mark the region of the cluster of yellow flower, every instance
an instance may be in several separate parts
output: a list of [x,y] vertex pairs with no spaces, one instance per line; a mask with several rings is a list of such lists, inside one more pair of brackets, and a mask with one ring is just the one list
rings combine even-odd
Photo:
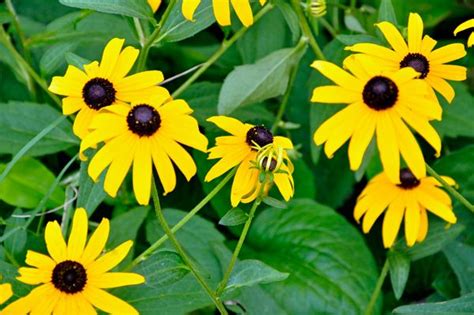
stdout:
[[[450,223],[456,222],[450,197],[436,186],[442,185],[436,179],[426,176],[426,166],[422,152],[408,125],[429,143],[435,151],[436,156],[440,156],[441,140],[437,132],[429,123],[433,120],[442,120],[442,109],[435,94],[436,90],[450,103],[455,95],[454,90],[446,80],[462,81],[466,79],[466,67],[445,64],[465,56],[466,52],[463,44],[451,44],[434,50],[436,41],[427,35],[423,35],[423,21],[418,14],[412,12],[408,18],[408,44],[394,25],[388,22],[381,22],[376,25],[382,33],[392,49],[372,43],[361,43],[345,48],[356,53],[346,58],[343,63],[348,72],[329,62],[316,60],[312,66],[337,85],[315,87],[312,98],[312,102],[348,104],[345,108],[323,123],[314,134],[314,140],[317,145],[325,143],[325,152],[329,158],[346,142],[350,139],[348,153],[351,170],[359,169],[366,150],[375,135],[378,149],[384,172],[373,178],[360,196],[354,211],[354,217],[358,221],[363,217],[363,231],[367,233],[381,214],[386,210],[383,225],[383,242],[385,247],[391,247],[396,239],[403,217],[405,217],[405,233],[407,245],[410,246],[425,239],[428,228],[427,210]],[[408,167],[401,168],[400,154]],[[446,181],[454,185],[454,181],[446,177]],[[457,31],[467,27],[464,23]]]

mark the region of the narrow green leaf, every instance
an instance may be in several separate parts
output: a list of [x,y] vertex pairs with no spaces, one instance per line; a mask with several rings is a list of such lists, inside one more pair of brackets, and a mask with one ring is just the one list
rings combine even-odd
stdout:
[[146,0],[112,0],[108,1],[100,0],[59,0],[60,3],[67,6],[83,9],[88,9],[105,13],[116,14],[140,18],[147,19],[152,19],[153,13],[151,9]]
[[342,43],[347,46],[353,45],[359,43],[372,43],[381,44],[380,40],[373,36],[365,34],[358,34],[356,35],[338,35],[337,34],[336,39]]
[[[15,231],[9,238],[5,240],[4,245],[5,249],[12,255],[17,258],[24,251],[27,239],[27,232],[25,228],[20,228]],[[23,218],[17,218],[12,216],[6,220],[6,226],[4,234],[10,233],[9,232],[17,227],[21,227],[24,226],[26,220]],[[21,209],[16,209],[12,214],[20,214],[22,213]]]
[[103,201],[106,196],[103,186],[105,177],[105,172],[100,176],[98,181],[95,184],[88,174],[87,169],[90,162],[90,157],[87,162],[82,162],[80,167],[79,188],[78,198],[76,204],[77,207],[81,207],[85,209],[88,213],[90,215],[95,211],[99,204]]
[[391,0],[381,0],[380,6],[379,8],[378,21],[380,22],[385,21],[390,22],[395,25],[398,25],[396,16],[394,8]]
[[40,61],[40,66],[41,72],[45,75],[50,75],[60,68],[64,64],[65,60],[65,54],[71,50],[75,49],[79,43],[73,42],[65,42],[67,43],[62,43],[49,47],[45,52],[42,57]]
[[72,65],[80,69],[84,69],[84,65],[91,63],[91,61],[82,57],[79,56],[71,52],[67,52],[65,55],[65,58],[68,64]]
[[351,31],[364,34],[368,32],[363,28],[363,27],[359,21],[354,15],[350,13],[346,13],[344,16],[344,23],[347,28]]
[[410,259],[408,255],[404,253],[393,250],[388,252],[388,256],[390,271],[390,277],[392,285],[393,290],[396,298],[400,299],[403,293],[408,279],[410,268]]
[[245,223],[248,218],[248,214],[239,208],[234,208],[230,210],[220,219],[219,223],[220,225],[227,226],[236,226]]
[[286,203],[284,202],[269,196],[267,196],[263,198],[263,203],[264,203],[269,206],[272,207],[279,209],[287,209],[288,207]]
[[276,0],[276,5],[279,9],[283,15],[285,19],[292,34],[292,41],[295,42],[300,38],[301,32],[299,24],[298,16],[297,15],[289,3],[283,0]]
[[474,293],[472,293],[458,298],[447,301],[440,302],[434,303],[429,303],[409,305],[402,306],[397,308],[392,312],[395,314],[404,314],[408,315],[412,314],[421,315],[472,315],[474,311]]

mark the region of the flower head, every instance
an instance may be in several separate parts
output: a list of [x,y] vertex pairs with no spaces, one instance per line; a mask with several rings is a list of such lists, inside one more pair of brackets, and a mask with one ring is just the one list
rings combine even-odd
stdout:
[[406,42],[401,34],[394,25],[389,22],[383,22],[376,24],[392,48],[390,49],[376,44],[368,43],[361,43],[345,48],[352,51],[363,53],[371,56],[376,59],[378,64],[388,70],[394,71],[406,67],[411,67],[419,73],[419,78],[423,79],[429,84],[432,97],[436,98],[434,94],[433,89],[437,91],[449,102],[453,100],[455,93],[453,88],[445,80],[461,81],[465,80],[467,71],[466,67],[445,64],[461,58],[467,55],[463,44],[452,44],[433,50],[437,42],[428,35],[423,36],[423,22],[419,14],[414,13],[410,13],[408,25],[408,41]]
[[239,202],[248,203],[256,199],[262,189],[267,193],[271,184],[264,181],[265,186],[261,188],[262,182],[259,177],[263,173],[269,173],[284,199],[288,201],[294,194],[294,185],[292,175],[293,167],[285,151],[294,147],[288,138],[273,135],[267,128],[243,123],[236,119],[224,116],[215,116],[208,119],[208,120],[232,135],[217,137],[215,147],[209,149],[209,159],[221,159],[209,170],[204,181],[210,181],[220,176],[232,168],[237,166],[237,170],[233,181],[231,193],[231,203],[234,208]]
[[108,313],[139,314],[134,308],[124,301],[108,293],[104,289],[140,284],[145,281],[144,277],[135,273],[109,272],[125,258],[132,246],[133,241],[127,241],[105,254],[101,255],[108,238],[110,225],[108,219],[103,219],[87,243],[88,220],[86,211],[80,208],[75,211],[70,235],[67,244],[64,239],[57,221],[47,223],[45,234],[45,240],[49,256],[32,251],[27,252],[26,263],[32,267],[23,267],[19,269],[20,276],[16,279],[22,282],[32,285],[39,285],[26,296],[12,303],[9,307],[14,308],[23,307],[33,314],[96,314],[94,307]]
[[139,54],[139,50],[129,46],[122,50],[124,40],[115,38],[108,43],[104,50],[100,64],[96,61],[84,66],[84,71],[69,64],[66,73],[63,77],[54,77],[48,89],[52,92],[66,97],[62,101],[63,115],[69,115],[78,112],[74,122],[73,131],[81,139],[87,135],[90,122],[100,109],[110,105],[125,104],[122,102],[130,102],[138,96],[159,93],[165,88],[155,86],[163,80],[163,74],[159,71],[147,71],[127,76]]
[[325,152],[328,157],[332,156],[344,143],[350,139],[348,154],[351,170],[357,170],[360,166],[366,149],[375,134],[378,148],[384,169],[390,179],[395,183],[399,183],[400,153],[408,165],[418,177],[423,177],[426,171],[423,154],[417,142],[407,124],[421,135],[439,154],[441,146],[441,140],[435,129],[429,123],[429,119],[441,119],[441,107],[432,99],[427,97],[427,86],[424,81],[417,79],[418,73],[411,68],[405,68],[391,72],[386,72],[373,63],[370,57],[362,55],[352,55],[345,60],[344,65],[352,74],[345,71],[332,63],[321,61],[314,62],[312,66],[334,82],[336,86],[323,86],[314,88],[312,102],[349,104],[346,107],[324,122],[316,131],[314,135],[314,140],[317,145],[325,143]]
[[158,9],[161,3],[161,0],[148,0],[148,4],[149,4],[153,12],[156,12]]
[[[454,31],[454,34],[456,37],[457,33],[461,32],[470,28],[474,28],[474,18],[464,22],[457,27]],[[467,44],[468,47],[470,47],[474,45],[474,30],[469,36]]]
[[[213,6],[214,14],[218,23],[223,26],[231,25],[231,13],[230,4],[234,9],[236,14],[244,26],[250,26],[254,23],[252,9],[250,4],[250,0],[213,0]],[[201,0],[183,0],[182,6],[182,10],[184,17],[192,22],[194,14],[201,1]],[[268,0],[259,0],[259,3],[263,6]]]
[[192,110],[184,100],[173,100],[165,89],[160,93],[140,101],[135,101],[132,105],[124,104],[113,105],[103,109],[95,117],[90,126],[91,132],[81,143],[81,152],[100,143],[105,142],[92,159],[89,165],[88,172],[92,179],[96,180],[105,168],[110,165],[105,178],[104,189],[110,196],[115,197],[120,186],[133,162],[133,188],[138,202],[143,205],[148,205],[150,197],[152,176],[152,165],[154,165],[163,186],[165,194],[173,191],[176,185],[176,176],[172,161],[185,176],[188,181],[196,174],[196,166],[191,156],[181,145],[185,145],[206,153],[208,141],[206,137],[200,133],[197,121],[191,116]]
[[[456,217],[453,212],[451,200],[448,194],[438,187],[442,185],[433,177],[427,177],[417,178],[408,168],[400,170],[400,184],[393,184],[383,172],[373,178],[358,198],[354,211],[354,217],[358,223],[362,218],[362,228],[364,233],[368,233],[378,217],[385,213],[382,231],[384,247],[388,248],[392,246],[398,234],[403,218],[405,222],[405,236],[407,245],[412,246],[417,242],[421,242],[425,239],[428,229],[428,211],[451,224],[456,223]],[[443,176],[443,179],[451,185],[456,184],[451,178]]]

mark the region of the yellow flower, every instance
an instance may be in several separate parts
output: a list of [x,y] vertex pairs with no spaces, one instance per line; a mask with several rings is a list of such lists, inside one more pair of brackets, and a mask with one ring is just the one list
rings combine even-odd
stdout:
[[161,0],[148,0],[148,3],[152,9],[153,12],[156,12],[158,9],[161,3]]
[[[273,180],[286,202],[294,195],[294,185],[292,176],[293,168],[286,154],[286,149],[292,149],[293,145],[290,139],[279,136],[274,137],[270,131],[263,126],[256,126],[242,123],[236,119],[224,116],[214,116],[207,120],[232,135],[216,137],[216,146],[209,150],[209,159],[220,159],[209,171],[205,178],[206,183],[220,176],[232,168],[238,166],[233,182],[231,192],[231,203],[234,208],[239,202],[248,203],[256,199],[261,189],[259,178],[262,169],[273,173]],[[271,186],[267,185],[264,189],[266,193]]]
[[145,205],[149,204],[152,176],[152,165],[154,164],[166,194],[174,190],[176,183],[176,176],[172,160],[189,181],[196,174],[196,166],[190,154],[183,148],[181,144],[206,152],[208,142],[206,137],[200,133],[197,121],[191,116],[192,110],[184,100],[173,100],[168,92],[164,89],[159,93],[129,105],[125,104],[113,105],[101,110],[90,125],[91,132],[83,140],[81,144],[81,152],[102,142],[106,143],[95,155],[89,164],[88,173],[95,181],[105,168],[110,165],[105,178],[104,189],[110,196],[115,197],[120,186],[133,162],[133,186],[136,198],[140,204]]
[[146,71],[126,77],[138,56],[139,50],[129,46],[122,50],[124,40],[115,38],[110,41],[105,48],[100,64],[96,61],[84,66],[84,71],[70,65],[63,77],[54,77],[49,88],[51,92],[68,97],[62,100],[64,116],[79,112],[74,122],[73,131],[81,139],[87,135],[90,122],[100,109],[107,106],[129,102],[138,96],[158,93],[164,89],[155,85],[164,80],[161,71]]
[[435,99],[435,94],[433,89],[437,91],[450,103],[453,99],[455,95],[454,90],[446,80],[461,81],[466,79],[467,68],[456,65],[448,65],[447,63],[461,58],[467,55],[463,44],[452,44],[433,50],[437,42],[428,35],[423,36],[423,22],[420,16],[415,13],[410,13],[408,25],[408,45],[394,25],[388,22],[383,22],[376,24],[386,39],[393,49],[392,50],[382,46],[370,43],[366,43],[356,44],[346,48],[354,52],[358,52],[366,54],[376,58],[379,65],[393,71],[406,67],[412,67],[419,73],[419,77],[427,82],[431,88],[430,91]]
[[[466,30],[470,28],[474,28],[474,18],[473,18],[461,24],[454,30],[454,34],[455,36],[460,32]],[[474,30],[469,36],[467,44],[468,47],[470,47],[474,45]]]
[[0,284],[0,304],[2,304],[6,302],[13,294],[11,286],[9,283],[4,283],[6,284]]
[[95,307],[107,313],[139,314],[134,308],[124,301],[108,293],[104,289],[140,284],[145,281],[144,277],[136,273],[108,272],[125,258],[132,246],[133,241],[126,241],[111,251],[101,255],[108,238],[110,225],[108,219],[103,219],[87,243],[88,220],[86,211],[80,208],[75,211],[70,235],[67,245],[61,233],[61,228],[57,221],[47,223],[45,234],[45,240],[49,256],[32,251],[27,252],[26,263],[33,267],[23,267],[19,269],[20,276],[16,279],[22,282],[32,285],[40,285],[32,290],[28,295],[12,303],[3,313],[19,315],[9,310],[24,307],[28,313],[45,315],[50,314],[97,314]]
[[441,147],[441,140],[435,129],[429,123],[430,119],[441,119],[441,109],[435,101],[426,97],[428,95],[426,82],[415,78],[419,75],[411,68],[405,68],[392,72],[384,72],[373,63],[370,57],[363,55],[352,55],[345,59],[344,64],[353,74],[348,73],[332,63],[324,61],[315,61],[312,66],[338,85],[332,86],[315,87],[311,101],[325,103],[343,103],[349,105],[324,122],[316,131],[313,139],[318,146],[325,142],[325,153],[330,158],[344,143],[350,139],[348,154],[351,169],[355,171],[360,167],[366,149],[375,134],[382,164],[389,178],[395,183],[399,182],[400,153],[407,164],[414,172],[417,177],[423,177],[426,172],[423,154],[416,140],[406,123],[420,134],[439,154]]
[[[250,4],[250,0],[213,0],[213,6],[214,14],[218,23],[223,26],[227,26],[231,24],[231,18],[230,3],[234,9],[236,14],[244,26],[248,27],[254,23],[252,9]],[[186,19],[193,21],[193,17],[195,12],[197,8],[201,2],[201,0],[183,0],[182,7],[182,12]],[[259,3],[263,6],[268,0],[259,0]]]
[[[354,211],[354,217],[358,223],[363,216],[362,228],[364,233],[368,233],[377,219],[386,210],[383,222],[382,232],[384,248],[390,248],[396,239],[403,217],[405,220],[405,236],[407,245],[412,246],[417,242],[421,242],[425,239],[428,229],[428,219],[427,210],[451,224],[456,223],[457,219],[453,212],[451,200],[448,194],[438,187],[442,185],[433,177],[416,178],[410,170],[405,168],[400,171],[400,184],[393,184],[383,172],[373,178],[358,198]],[[451,185],[456,184],[451,178],[443,176],[443,179]]]

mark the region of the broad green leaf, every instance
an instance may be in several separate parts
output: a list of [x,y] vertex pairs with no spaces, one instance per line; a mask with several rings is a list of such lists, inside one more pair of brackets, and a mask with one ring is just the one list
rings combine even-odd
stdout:
[[211,0],[202,0],[194,14],[194,21],[189,21],[185,19],[182,13],[182,0],[180,0],[175,3],[170,15],[164,24],[156,43],[161,43],[162,41],[169,42],[177,42],[193,36],[199,32],[205,29],[215,22]]
[[381,0],[379,8],[378,19],[379,22],[384,21],[390,22],[395,25],[398,25],[397,20],[394,8],[391,0]]
[[128,16],[146,19],[152,19],[153,13],[151,9],[146,0],[113,0],[109,1],[97,0],[59,0],[60,3],[67,6],[83,9],[88,9],[106,13],[123,15]]
[[393,290],[396,298],[400,299],[404,291],[408,278],[410,270],[410,260],[409,256],[403,253],[393,250],[388,252],[388,258],[390,270],[390,277]]
[[105,177],[105,172],[100,176],[98,181],[95,184],[88,174],[87,169],[90,162],[90,156],[89,160],[81,163],[80,169],[79,182],[79,191],[76,206],[84,208],[88,213],[90,215],[95,211],[99,204],[103,201],[106,196],[103,186]]
[[[258,259],[277,270],[290,273],[289,277],[284,281],[268,284],[261,288],[284,310],[283,314],[361,314],[365,310],[378,275],[374,261],[359,232],[342,217],[333,210],[309,200],[300,200],[291,201],[287,210],[266,209],[256,218],[247,239],[242,256],[246,259]],[[268,314],[257,309],[248,313],[259,314]],[[378,313],[381,306],[378,302],[374,313]],[[266,300],[262,299],[259,305],[264,305]],[[245,309],[249,308],[242,299]]]
[[220,219],[219,224],[225,226],[234,226],[241,225],[246,222],[248,218],[248,214],[239,208],[234,208],[230,210]]
[[[11,205],[23,208],[35,208],[42,198],[48,191],[55,179],[55,175],[40,162],[31,158],[25,158],[18,161],[4,180],[0,184],[0,199]],[[64,201],[64,192],[62,188],[57,187],[46,204],[47,207],[56,207]],[[5,168],[6,164],[0,164],[0,174]]]
[[460,242],[454,241],[444,248],[443,251],[455,273],[459,282],[461,289],[461,295],[473,292],[474,290],[474,247],[469,245],[464,244]]
[[149,207],[136,207],[138,208],[133,208],[128,211],[113,218],[110,223],[110,233],[108,241],[107,247],[111,249],[115,247],[128,240],[132,240],[135,241],[139,229],[142,225],[149,211]]
[[263,101],[283,94],[287,87],[291,70],[293,66],[297,63],[304,53],[307,45],[300,45],[295,48],[289,48],[276,51],[259,60],[255,64],[239,66],[226,77],[221,91],[219,96],[218,113],[227,115],[235,111],[238,107]]
[[[12,255],[19,261],[24,258],[22,255],[25,251],[25,247],[27,239],[27,233],[26,229],[22,228],[15,231],[9,238],[5,240],[4,245],[5,250],[11,255]],[[12,230],[19,226],[24,226],[26,220],[23,218],[18,218],[12,216],[6,220],[6,227],[4,233],[4,235],[8,233]],[[12,214],[20,214],[23,212],[19,209],[16,209]]]
[[[61,114],[46,104],[38,104],[23,102],[11,102],[6,104],[0,104],[0,130],[3,130],[0,134],[0,153],[11,154],[17,153],[25,144],[49,125],[61,116]],[[72,127],[70,121],[63,121],[60,125],[50,132],[28,151],[28,155],[32,156],[36,156],[54,153],[68,148],[74,145],[78,144],[78,140],[72,133]]]
[[470,293],[472,294],[464,295],[459,298],[441,302],[433,303],[418,304],[402,306],[397,308],[392,312],[395,314],[404,314],[408,315],[412,314],[421,315],[472,315],[474,311],[474,293]]
[[248,287],[252,286],[256,284],[264,284],[281,281],[287,279],[290,273],[284,273],[280,272],[260,261],[256,260],[252,260],[243,260],[238,262],[233,271],[225,289],[224,294],[231,292],[233,290],[243,287]]

